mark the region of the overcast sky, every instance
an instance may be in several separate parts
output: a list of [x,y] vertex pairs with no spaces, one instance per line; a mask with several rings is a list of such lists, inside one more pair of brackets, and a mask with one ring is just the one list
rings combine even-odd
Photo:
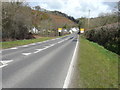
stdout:
[[38,5],[42,8],[53,11],[55,10],[60,11],[74,17],[74,18],[87,17],[88,17],[88,12],[90,9],[90,17],[97,17],[100,13],[104,13],[111,12],[115,6],[116,5],[115,2],[119,0],[38,0],[40,1],[36,0],[36,1],[34,0],[34,2],[31,1],[29,4],[31,5],[29,6],[33,6],[31,7]]

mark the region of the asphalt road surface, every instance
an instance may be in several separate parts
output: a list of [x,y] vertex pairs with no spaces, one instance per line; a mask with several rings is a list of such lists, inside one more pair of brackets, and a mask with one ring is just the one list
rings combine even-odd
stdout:
[[2,53],[2,60],[0,64],[0,69],[2,69],[2,88],[62,88],[67,75],[70,64],[71,61],[73,56],[77,41],[77,34],[71,34],[71,35],[60,38],[49,40],[48,40],[44,42],[40,42],[32,44],[21,46],[4,50],[1,52],[0,53]]

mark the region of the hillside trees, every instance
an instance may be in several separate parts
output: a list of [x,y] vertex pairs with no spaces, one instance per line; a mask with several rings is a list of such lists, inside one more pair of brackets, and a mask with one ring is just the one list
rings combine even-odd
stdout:
[[[115,13],[117,12],[113,12],[111,13],[101,13],[98,17],[92,18],[90,18],[89,30],[90,29],[91,29],[103,26],[108,24],[117,23],[118,21],[118,14]],[[88,28],[88,18],[83,17],[76,20],[79,20],[78,26],[81,22],[82,25],[81,26],[82,27],[86,29]],[[97,22],[97,23],[96,24],[96,22]],[[79,26],[79,27],[80,27],[80,26]]]

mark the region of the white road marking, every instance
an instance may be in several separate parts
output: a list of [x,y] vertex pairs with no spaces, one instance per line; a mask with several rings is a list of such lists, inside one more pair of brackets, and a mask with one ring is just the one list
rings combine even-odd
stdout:
[[51,44],[50,47],[54,46],[56,44]]
[[24,47],[28,47],[28,45],[23,45],[25,46],[21,46]]
[[33,53],[37,53],[50,47],[54,46],[56,44],[52,44],[49,46],[44,47],[46,48],[40,49],[35,49],[38,50]]
[[0,68],[2,68],[8,65],[8,63],[12,62],[14,60],[4,60],[0,61],[0,62],[2,65],[1,64]]
[[0,53],[2,53],[2,50],[0,50]]
[[[35,43],[31,43],[33,44],[24,45],[18,46],[15,48],[22,47],[27,47],[31,45],[35,45]],[[10,50],[12,48],[7,48],[9,49],[3,49],[2,51]],[[51,39],[47,41],[55,40],[56,39]],[[39,43],[41,43],[45,42],[43,41],[41,42]],[[56,38],[59,39],[61,38]]]
[[62,43],[64,40],[60,41],[57,43]]
[[32,53],[21,53],[26,56],[27,56],[31,54]]
[[52,46],[47,46],[43,49],[46,49]]
[[38,42],[38,44],[41,44],[41,42]]
[[6,64],[12,62],[14,60],[4,60],[0,61],[2,64]]
[[37,53],[45,49],[35,49],[38,50],[33,53]]
[[12,47],[14,48],[9,48],[12,49],[19,49],[16,47]]
[[70,65],[68,71],[66,78],[63,85],[63,88],[68,88],[69,84],[70,84],[71,80],[72,73],[74,69],[74,66],[76,58],[77,51],[78,49],[77,50],[79,42],[77,41],[75,49],[73,55]]
[[2,68],[8,65],[9,64],[4,64],[6,65],[1,65],[0,68]]
[[30,44],[33,45],[37,45],[34,43]]

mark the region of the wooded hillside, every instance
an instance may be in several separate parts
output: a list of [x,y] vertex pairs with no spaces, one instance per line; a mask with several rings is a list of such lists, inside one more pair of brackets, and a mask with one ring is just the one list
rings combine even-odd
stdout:
[[35,38],[32,35],[33,28],[35,28],[39,31],[38,32],[34,34],[36,34],[44,36],[57,36],[58,34],[58,28],[64,28],[69,30],[69,28],[75,26],[76,24],[76,23],[67,18],[63,16],[56,15],[52,13],[41,11],[40,12],[39,7],[36,7],[36,9],[32,9],[27,3],[19,2],[2,2],[2,39],[3,41],[10,40],[15,40],[26,39]]

